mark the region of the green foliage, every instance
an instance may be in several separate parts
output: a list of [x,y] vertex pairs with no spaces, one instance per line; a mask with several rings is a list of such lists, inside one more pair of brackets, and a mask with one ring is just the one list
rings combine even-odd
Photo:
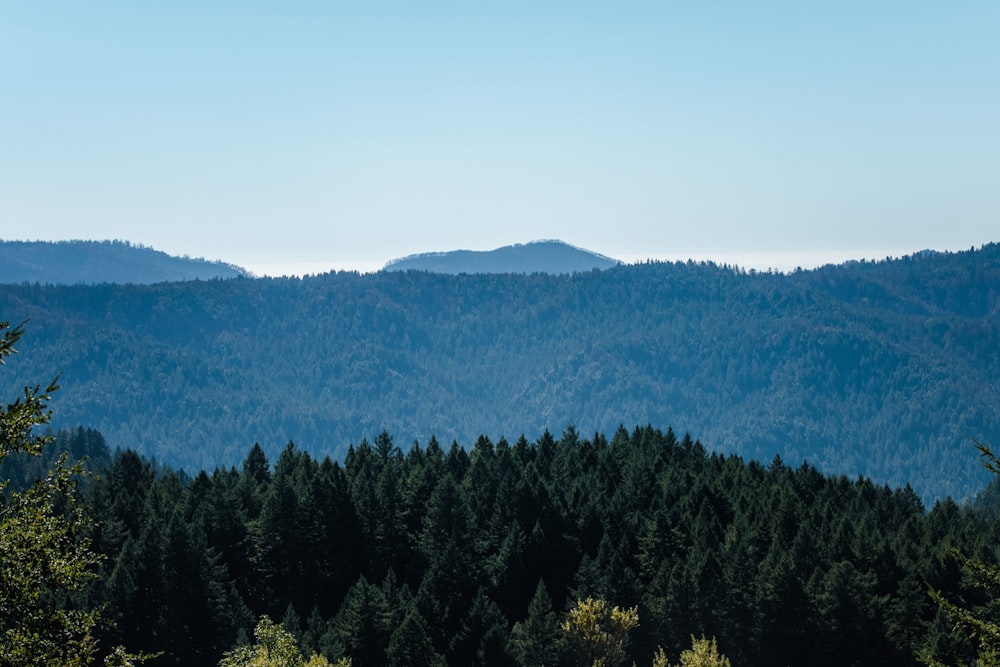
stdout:
[[[247,646],[243,646],[228,652],[219,663],[219,667],[327,667],[332,664],[322,655],[313,654],[308,660],[304,659],[299,649],[295,636],[281,626],[272,622],[267,616],[262,616],[254,630],[255,644]],[[333,667],[351,667],[351,659],[344,658],[333,664]]]
[[558,662],[562,637],[558,618],[552,608],[551,600],[543,581],[539,580],[535,593],[530,602],[526,618],[514,624],[511,633],[511,652],[519,664],[528,667],[542,667],[546,665],[556,665]]
[[333,620],[328,631],[321,640],[321,648],[325,654],[337,656],[352,656],[360,665],[375,664],[381,659],[392,632],[393,611],[383,591],[378,585],[369,583],[362,575],[348,592],[339,611]]
[[0,460],[0,479],[9,481],[7,490],[23,490],[45,477],[64,453],[68,454],[68,462],[82,464],[88,474],[80,480],[85,486],[92,475],[104,469],[110,464],[111,454],[103,436],[95,430],[79,427],[74,429],[63,429],[50,433],[46,430],[45,437],[51,437],[51,441],[42,449],[39,455],[32,455],[24,452],[12,454]]
[[629,632],[638,626],[638,609],[634,607],[630,609],[622,609],[602,599],[587,598],[579,601],[567,614],[561,628],[581,658],[583,665],[597,667],[609,667],[623,663],[626,657],[625,650]]
[[[25,665],[90,665],[98,648],[94,634],[99,628],[100,610],[85,607],[85,588],[97,578],[96,569],[103,559],[92,547],[93,518],[77,487],[85,473],[86,454],[93,453],[106,460],[107,449],[100,435],[90,430],[37,436],[36,427],[50,422],[51,412],[47,406],[58,386],[55,380],[46,387],[24,387],[23,396],[0,410],[0,471],[15,473],[19,483],[12,488],[10,477],[0,477],[0,621],[0,663],[6,667]],[[0,322],[0,366],[11,355],[24,332],[24,324],[11,328],[8,322]],[[116,645],[103,662],[110,667],[130,667],[158,656],[150,653],[133,654]],[[67,449],[53,458],[44,449],[53,442]],[[49,460],[52,466],[43,475],[33,459]],[[70,450],[79,460],[70,464]]]
[[[730,659],[719,653],[714,636],[711,640],[704,638],[696,638],[691,636],[692,647],[681,652],[677,667],[731,667]],[[660,648],[654,658],[653,667],[669,667],[664,651]]]
[[[0,484],[0,548],[0,653],[6,665],[80,665],[89,663],[96,646],[92,633],[98,618],[97,611],[75,610],[66,604],[67,594],[80,590],[93,574],[92,569],[99,559],[91,550],[87,532],[92,523],[77,495],[77,477],[83,472],[80,464],[70,465],[63,454],[48,475],[25,490],[6,493],[7,480]],[[39,456],[51,437],[35,435],[36,427],[49,422],[51,414],[46,405],[58,387],[54,381],[44,389],[25,387],[22,397],[0,410],[0,461],[16,452]],[[25,331],[22,325],[13,328],[3,321],[0,325],[0,363],[16,351],[14,347]]]
[[[17,453],[24,453],[34,456],[40,455],[43,447],[51,438],[33,432],[38,425],[50,423],[52,413],[47,406],[52,394],[58,389],[57,380],[51,381],[43,391],[40,384],[33,387],[24,387],[22,396],[6,406],[0,413],[0,456],[4,457]],[[16,354],[16,345],[25,332],[24,323],[11,327],[10,323],[0,321],[0,365],[6,364],[6,358]]]
[[[964,554],[957,547],[951,546],[948,551],[961,565],[974,585],[990,596],[984,605],[974,607],[948,599],[940,590],[930,589],[930,595],[946,613],[957,628],[976,641],[978,648],[978,665],[1000,665],[1000,600],[997,596],[1000,591],[1000,568]],[[1000,475],[1000,463],[988,444],[974,441],[984,466],[995,475]],[[925,664],[936,665],[941,664],[931,650],[925,649],[920,655]]]
[[149,661],[161,657],[161,653],[152,654],[144,653],[134,654],[127,651],[121,646],[117,646],[112,649],[110,654],[105,657],[103,664],[107,667],[135,667]]
[[386,664],[401,667],[442,667],[445,663],[444,658],[434,650],[428,630],[426,622],[415,607],[411,607],[400,625],[393,632],[386,649]]

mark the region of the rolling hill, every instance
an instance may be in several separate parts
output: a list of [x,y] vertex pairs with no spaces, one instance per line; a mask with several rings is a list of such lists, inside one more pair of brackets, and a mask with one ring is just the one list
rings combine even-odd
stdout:
[[163,462],[193,470],[237,463],[255,441],[273,456],[290,440],[312,453],[341,456],[348,446],[386,430],[401,444],[435,437],[470,447],[478,435],[537,438],[543,430],[573,424],[584,433],[650,424],[696,435],[708,448],[769,462],[777,453],[791,466],[806,460],[827,472],[870,476],[880,483],[911,484],[923,498],[970,498],[988,482],[968,438],[1000,442],[1000,245],[957,253],[929,253],[879,262],[857,262],[788,274],[746,272],[709,263],[650,263],[575,274],[440,274],[424,272],[334,273],[303,278],[190,281],[147,285],[0,285],[0,320],[30,321],[20,354],[0,372],[1,396],[14,396],[22,385],[43,382],[60,372],[63,387],[54,400],[55,426],[82,426],[100,429],[112,447],[132,447]]
[[390,261],[382,270],[389,271],[405,271],[410,270],[449,274],[512,273],[530,274],[534,273],[565,274],[608,269],[621,263],[608,257],[554,240],[507,246],[490,251],[457,250],[453,251],[419,254]]
[[85,284],[113,283],[128,284],[146,284],[171,281],[199,280],[248,276],[245,270],[229,264],[185,257],[176,257],[157,250],[120,241],[73,241],[53,242],[0,240],[0,283]]

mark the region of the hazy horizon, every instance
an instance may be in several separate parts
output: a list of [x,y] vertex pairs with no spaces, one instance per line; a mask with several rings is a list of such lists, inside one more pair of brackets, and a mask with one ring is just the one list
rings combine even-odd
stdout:
[[[642,263],[648,260],[657,261],[709,261],[722,265],[738,266],[746,270],[790,272],[798,268],[807,270],[830,264],[839,264],[850,261],[873,260],[883,260],[888,257],[897,258],[925,250],[931,250],[944,252],[965,250],[969,248],[957,247],[953,248],[871,249],[857,251],[757,252],[706,253],[694,255],[679,254],[659,256],[647,256],[640,253],[610,257],[626,264]],[[384,261],[376,260],[357,262],[341,260],[335,265],[322,261],[305,262],[257,263],[249,266],[236,264],[257,276],[265,277],[295,276],[299,277],[341,270],[371,273],[381,270],[390,261],[407,256],[403,255],[399,257],[387,257]],[[608,255],[599,248],[582,248],[588,251]],[[441,252],[453,251],[461,248],[441,249]],[[472,250],[492,250],[495,248],[476,248]]]
[[[648,261],[713,262],[720,265],[737,266],[746,270],[789,272],[798,269],[808,270],[831,264],[840,264],[851,261],[875,261],[906,256],[926,250],[942,252],[956,252],[980,247],[984,244],[961,247],[897,247],[877,249],[789,251],[710,252],[689,254],[675,253],[656,256],[638,253],[611,255],[598,248],[581,247],[568,239],[551,239],[572,245],[589,252],[596,253],[627,264],[642,263]],[[336,258],[328,260],[288,261],[260,261],[244,264],[231,257],[213,257],[185,251],[174,253],[130,239],[52,239],[0,238],[3,241],[121,241],[143,246],[175,256],[230,264],[246,270],[256,277],[300,277],[336,271],[356,271],[360,273],[372,273],[380,271],[390,262],[426,252],[448,252],[461,250],[489,251],[506,246],[538,242],[543,239],[515,240],[497,247],[481,248],[465,248],[451,247],[405,254],[381,259],[362,259]]]

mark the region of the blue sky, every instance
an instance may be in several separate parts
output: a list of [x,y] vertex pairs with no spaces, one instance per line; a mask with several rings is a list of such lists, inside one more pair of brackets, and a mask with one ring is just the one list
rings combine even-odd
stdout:
[[262,273],[293,273],[340,268],[376,269],[395,256],[458,248],[485,249],[554,237],[624,260],[707,258],[766,268],[902,254],[925,248],[963,249],[1000,239],[1000,2],[989,2],[508,2],[162,2],[0,2],[0,239],[125,239],[177,254],[229,261]]

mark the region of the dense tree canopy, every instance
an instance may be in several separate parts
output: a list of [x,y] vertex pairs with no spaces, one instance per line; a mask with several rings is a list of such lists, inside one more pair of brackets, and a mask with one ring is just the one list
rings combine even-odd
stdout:
[[[238,645],[249,645],[259,617],[279,618],[303,657],[315,652],[332,662],[349,657],[355,665],[572,665],[579,653],[560,627],[588,597],[639,615],[624,647],[623,663],[651,664],[656,655],[672,663],[695,659],[681,650],[715,651],[738,665],[908,665],[930,652],[951,664],[972,659],[977,650],[927,595],[928,584],[952,599],[965,594],[961,565],[947,554],[951,544],[987,564],[996,564],[1000,532],[994,511],[942,501],[927,511],[913,491],[823,475],[810,466],[788,467],[777,457],[768,465],[709,453],[695,440],[647,427],[584,438],[570,426],[558,439],[547,432],[533,442],[480,439],[467,452],[457,445],[444,450],[434,439],[402,451],[387,433],[353,448],[343,464],[313,457],[290,443],[272,464],[259,447],[251,447],[241,467],[222,468],[192,476],[153,464],[131,451],[119,451],[84,493],[97,523],[92,544],[105,557],[87,594],[90,605],[106,604],[107,623],[94,630],[103,647],[123,643],[134,649],[164,653],[158,664],[213,665]],[[692,637],[716,637],[714,647],[692,646]]]

